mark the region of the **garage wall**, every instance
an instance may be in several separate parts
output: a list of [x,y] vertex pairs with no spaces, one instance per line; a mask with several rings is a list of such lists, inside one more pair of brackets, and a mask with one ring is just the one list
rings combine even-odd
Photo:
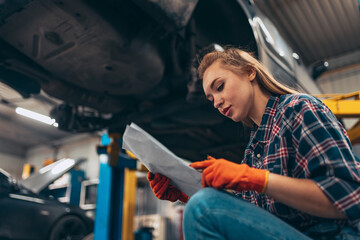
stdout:
[[[360,91],[360,64],[354,64],[349,66],[336,69],[325,73],[317,79],[317,83],[322,90],[324,94],[339,93],[351,93],[356,91]],[[357,122],[358,118],[348,118],[342,120],[346,129],[350,128]]]
[[360,143],[353,146],[353,151],[356,156],[360,158]]
[[99,165],[98,156],[96,150],[97,145],[99,145],[100,141],[100,137],[96,135],[85,134],[81,134],[62,139],[59,141],[55,141],[46,145],[38,146],[29,150],[26,155],[26,163],[34,165],[39,169],[41,168],[44,160],[50,158],[56,159],[69,158],[85,158],[88,160],[86,162],[81,164],[80,168],[84,170],[88,179],[98,178],[99,169]]
[[[332,93],[349,93],[357,91],[360,91],[360,64],[353,64],[346,67],[339,68],[325,73],[316,80],[318,84],[325,94]],[[358,120],[357,118],[350,118],[348,119],[343,119],[344,126],[348,129],[352,127]],[[356,144],[358,145],[353,146],[353,150],[356,155],[360,157],[360,144]]]
[[324,93],[350,93],[356,91],[360,91],[360,64],[357,64],[331,71],[325,73],[317,79],[317,82]]
[[[139,222],[139,225],[154,227],[154,237],[159,233],[156,232],[162,232],[164,237],[163,238],[159,236],[155,239],[163,240],[164,239],[179,239],[179,234],[181,230],[181,224],[182,212],[185,206],[183,203],[177,202],[173,203],[169,201],[164,200],[160,200],[155,197],[145,177],[138,177],[138,186],[136,194],[136,216],[147,216],[151,215],[156,216],[161,216],[164,220],[165,224],[163,225],[154,223],[153,225],[148,221]],[[134,230],[138,230],[135,223]]]
[[18,156],[11,155],[4,153],[0,153],[0,168],[4,169],[5,171],[9,173],[14,177],[18,179],[20,179],[22,174],[23,165],[25,161],[24,162],[24,158],[16,157]]

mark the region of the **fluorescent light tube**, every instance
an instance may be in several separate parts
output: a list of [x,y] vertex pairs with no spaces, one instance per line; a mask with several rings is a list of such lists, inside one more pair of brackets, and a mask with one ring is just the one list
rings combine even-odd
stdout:
[[16,113],[29,118],[45,123],[49,125],[51,125],[55,127],[58,127],[58,125],[55,121],[55,119],[52,119],[49,117],[35,112],[19,107],[16,108]]

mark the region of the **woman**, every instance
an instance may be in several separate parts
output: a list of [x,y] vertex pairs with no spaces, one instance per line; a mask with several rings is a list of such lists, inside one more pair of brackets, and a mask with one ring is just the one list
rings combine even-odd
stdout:
[[[353,153],[345,130],[328,108],[319,100],[311,96],[299,93],[277,82],[265,68],[250,54],[238,49],[230,48],[225,50],[210,52],[204,56],[198,69],[199,78],[203,80],[203,88],[206,96],[222,114],[236,122],[240,121],[252,127],[251,137],[244,154],[241,165],[222,159],[209,158],[208,160],[193,163],[189,165],[202,171],[202,184],[204,188],[198,192],[188,201],[184,215],[184,239],[309,239],[309,237],[319,239],[360,239],[356,227],[360,220],[360,162]],[[189,197],[173,186],[169,186],[169,179],[163,175],[148,173],[148,179],[157,198],[173,201],[180,200],[186,202]],[[222,189],[232,190],[234,194],[230,194]]]

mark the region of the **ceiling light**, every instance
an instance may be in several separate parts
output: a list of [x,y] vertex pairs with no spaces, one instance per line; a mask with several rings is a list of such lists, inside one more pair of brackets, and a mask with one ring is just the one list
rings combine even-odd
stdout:
[[214,44],[215,51],[216,50],[222,52],[224,51],[223,47],[222,47],[218,44]]
[[56,119],[52,119],[49,117],[35,112],[19,107],[16,108],[16,113],[29,118],[45,123],[49,125],[51,125],[55,127],[58,127],[58,125],[55,120]]
[[296,53],[292,53],[293,58],[298,60],[300,58],[298,54]]

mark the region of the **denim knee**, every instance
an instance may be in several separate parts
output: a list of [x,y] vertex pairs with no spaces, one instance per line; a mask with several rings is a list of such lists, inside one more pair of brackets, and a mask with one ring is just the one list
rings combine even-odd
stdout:
[[224,193],[220,191],[213,188],[203,188],[193,195],[189,200],[186,205],[184,213],[184,220],[189,218],[195,218],[203,216],[206,211],[207,213],[210,209],[214,208],[212,206],[216,207],[219,203],[218,200],[219,194],[224,194]]
[[226,239],[251,239],[262,240],[269,239],[273,240],[278,239],[293,239],[309,240],[308,237],[269,212],[259,207],[229,193],[221,190],[217,190],[213,188],[204,188],[192,196],[186,205],[184,213],[183,224],[185,239],[209,239],[213,240]]

